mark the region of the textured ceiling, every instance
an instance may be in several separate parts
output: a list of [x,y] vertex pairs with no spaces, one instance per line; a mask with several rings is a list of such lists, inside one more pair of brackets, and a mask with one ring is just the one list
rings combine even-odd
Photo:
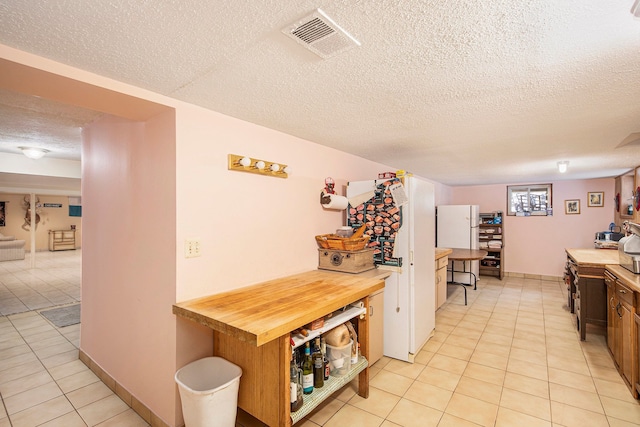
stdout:
[[[100,2],[69,0],[36,3],[13,0],[0,3],[0,43],[345,151],[451,185],[527,182],[614,176],[640,164],[640,147],[635,143],[616,148],[629,134],[640,131],[640,22],[629,13],[633,0],[457,0],[403,1],[399,0],[235,1],[170,0],[144,1],[109,0]],[[24,138],[45,138],[62,152],[72,150],[65,141],[78,139],[78,127],[96,117],[93,112],[51,109],[0,92],[0,151],[12,144],[8,136],[18,135],[21,124],[30,132]],[[359,41],[362,45],[325,61],[282,34],[281,29],[306,16],[319,7]],[[570,160],[569,173],[559,176],[555,166],[558,160]],[[12,126],[10,118],[24,113],[25,117]]]
[[22,152],[18,147],[36,147],[50,150],[48,157],[67,159],[81,159],[80,134],[81,128],[95,119],[100,113],[35,97],[0,90],[0,151],[17,154]]

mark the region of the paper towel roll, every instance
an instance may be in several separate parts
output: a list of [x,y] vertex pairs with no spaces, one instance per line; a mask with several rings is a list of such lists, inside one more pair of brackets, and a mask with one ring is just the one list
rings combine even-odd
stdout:
[[322,204],[323,208],[328,209],[343,210],[347,208],[349,203],[347,197],[341,196],[334,194],[327,194],[324,196],[329,198],[329,202]]

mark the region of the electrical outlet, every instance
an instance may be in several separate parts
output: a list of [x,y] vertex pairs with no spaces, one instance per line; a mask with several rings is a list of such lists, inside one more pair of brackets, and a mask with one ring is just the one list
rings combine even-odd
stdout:
[[185,258],[190,258],[197,257],[201,256],[201,241],[198,239],[189,239],[185,240]]

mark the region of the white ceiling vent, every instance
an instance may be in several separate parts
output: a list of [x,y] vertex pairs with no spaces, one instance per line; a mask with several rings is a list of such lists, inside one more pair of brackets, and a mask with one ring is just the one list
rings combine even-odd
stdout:
[[326,59],[357,46],[361,46],[358,41],[339,26],[319,8],[315,12],[296,23],[283,28],[282,32],[321,57]]

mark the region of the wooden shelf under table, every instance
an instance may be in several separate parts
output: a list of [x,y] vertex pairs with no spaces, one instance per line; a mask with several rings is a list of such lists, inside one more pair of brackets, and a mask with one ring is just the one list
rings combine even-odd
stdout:
[[[176,304],[172,307],[174,314],[210,327],[214,332],[214,355],[222,357],[241,367],[243,371],[238,398],[238,406],[256,418],[271,426],[291,426],[300,415],[290,413],[289,394],[289,367],[292,350],[290,332],[326,315],[356,302],[362,302],[364,307],[369,307],[369,296],[384,288],[384,279],[391,274],[387,271],[377,269],[358,274],[341,273],[323,270],[312,271],[269,281],[228,292]],[[358,395],[367,398],[369,390],[369,373],[367,365],[369,354],[369,322],[367,313],[357,317],[362,359],[348,375],[359,376]],[[311,411],[321,400],[316,403],[309,403],[300,410]],[[335,381],[335,387],[342,381]]]

